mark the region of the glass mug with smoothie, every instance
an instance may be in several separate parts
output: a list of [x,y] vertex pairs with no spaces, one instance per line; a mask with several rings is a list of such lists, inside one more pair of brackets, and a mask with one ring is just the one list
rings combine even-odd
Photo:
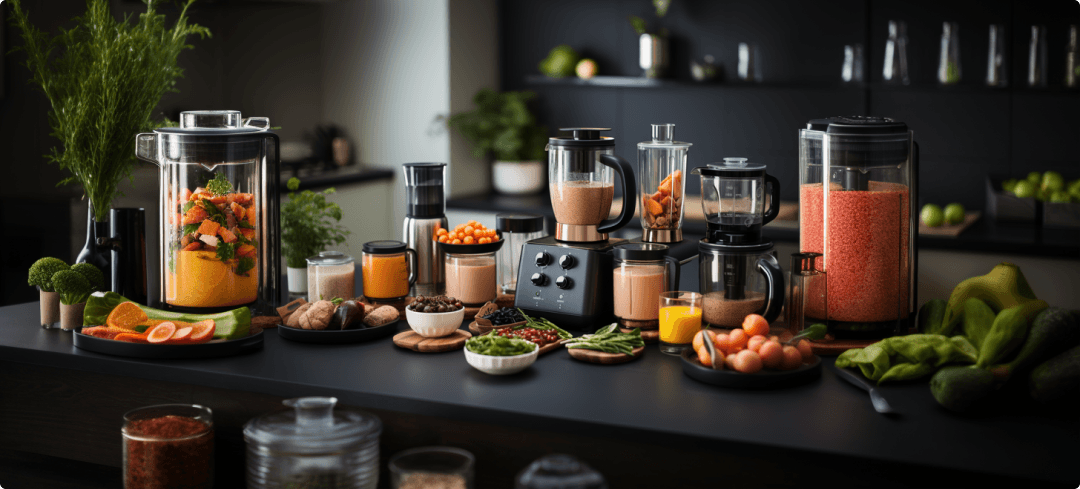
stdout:
[[646,330],[656,330],[659,326],[659,307],[656,299],[663,292],[678,289],[679,277],[679,260],[668,255],[668,246],[660,244],[642,243],[632,243],[615,246],[612,252],[614,257],[613,276],[614,312],[620,326],[627,328],[640,328]]
[[[362,264],[363,296],[374,301],[394,301],[408,296],[410,287],[415,283],[417,278],[416,273],[417,255],[415,250],[407,247],[406,243],[394,240],[369,241],[363,245]],[[411,262],[407,257],[412,256]]]

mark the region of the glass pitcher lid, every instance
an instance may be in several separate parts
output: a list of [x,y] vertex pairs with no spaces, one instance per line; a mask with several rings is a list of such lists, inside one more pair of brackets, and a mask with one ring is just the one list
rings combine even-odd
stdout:
[[275,412],[252,419],[244,427],[245,440],[261,447],[292,454],[321,454],[332,453],[380,435],[382,430],[381,422],[376,416],[360,411],[334,407],[338,400],[333,397],[303,397],[283,401],[284,405],[294,409]]
[[638,149],[688,149],[693,143],[673,141],[673,133],[675,124],[669,123],[652,124],[652,141],[638,142]]
[[612,251],[614,258],[622,260],[647,261],[663,261],[669,250],[668,245],[648,243],[630,243],[615,246]]
[[570,127],[568,128],[560,128],[560,131],[570,132],[573,135],[569,138],[553,137],[549,138],[549,146],[582,148],[589,147],[612,147],[616,144],[614,138],[600,135],[601,132],[610,131],[610,128],[587,127]]
[[201,110],[181,112],[179,127],[164,127],[153,130],[160,141],[159,157],[173,163],[179,163],[212,165],[236,163],[249,163],[263,155],[267,136],[274,134],[269,131],[269,119],[265,117],[251,117],[243,120],[239,111],[231,110]]
[[723,163],[711,163],[704,167],[695,168],[691,173],[707,177],[741,178],[748,177],[763,177],[766,172],[766,166],[762,164],[750,163],[747,158],[741,157],[725,157]]
[[349,264],[355,262],[353,257],[337,251],[324,251],[315,256],[309,257],[306,260],[308,266],[328,266]]

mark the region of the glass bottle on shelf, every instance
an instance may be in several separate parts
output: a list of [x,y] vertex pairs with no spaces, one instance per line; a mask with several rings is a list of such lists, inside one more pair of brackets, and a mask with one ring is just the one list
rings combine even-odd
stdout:
[[1077,25],[1070,25],[1069,36],[1069,41],[1067,48],[1065,66],[1066,64],[1065,86],[1068,88],[1075,88],[1079,85],[1078,80],[1080,80],[1080,66],[1078,66],[1078,60],[1080,60],[1080,43]]
[[958,31],[958,24],[954,22],[943,22],[943,28],[941,40],[938,71],[937,76],[939,83],[943,85],[950,85],[959,83],[961,79],[961,74],[960,53]]
[[1047,65],[1046,60],[1046,26],[1034,25],[1031,28],[1031,36],[1029,46],[1029,59],[1027,75],[1027,82],[1029,87],[1046,87],[1047,83],[1046,76]]
[[989,38],[988,59],[986,81],[986,86],[999,87],[1003,87],[1007,86],[1008,77],[1005,65],[1006,47],[1004,25],[991,24],[989,27]]
[[889,34],[886,44],[884,68],[883,69],[883,80],[887,83],[893,83],[907,85],[910,83],[908,74],[906,48],[907,47],[906,24],[904,21],[889,20],[888,29]]

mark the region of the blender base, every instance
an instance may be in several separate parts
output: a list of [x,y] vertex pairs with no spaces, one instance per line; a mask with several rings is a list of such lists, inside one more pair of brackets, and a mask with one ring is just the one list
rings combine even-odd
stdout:
[[557,241],[573,243],[593,243],[604,242],[608,240],[608,234],[598,232],[598,225],[582,225],[557,223],[555,237]]
[[648,228],[643,230],[642,242],[665,244],[678,243],[683,240],[681,229],[654,229]]

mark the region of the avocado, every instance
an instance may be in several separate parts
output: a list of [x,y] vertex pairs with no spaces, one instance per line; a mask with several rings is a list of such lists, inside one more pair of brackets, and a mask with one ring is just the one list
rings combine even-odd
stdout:
[[1023,372],[1071,347],[1080,344],[1080,317],[1073,311],[1058,307],[1049,307],[1037,315],[1033,322],[1027,338],[1016,356],[1010,363],[994,367],[992,370],[997,377],[1006,379],[1018,372]]
[[1045,403],[1070,395],[1080,394],[1080,346],[1076,346],[1051,358],[1035,368],[1031,373],[1029,384],[1031,395],[1035,400]]
[[971,366],[949,366],[940,370],[931,378],[930,385],[931,391],[934,397],[943,407],[956,412],[965,412],[984,399],[995,390],[994,377],[989,371]]

